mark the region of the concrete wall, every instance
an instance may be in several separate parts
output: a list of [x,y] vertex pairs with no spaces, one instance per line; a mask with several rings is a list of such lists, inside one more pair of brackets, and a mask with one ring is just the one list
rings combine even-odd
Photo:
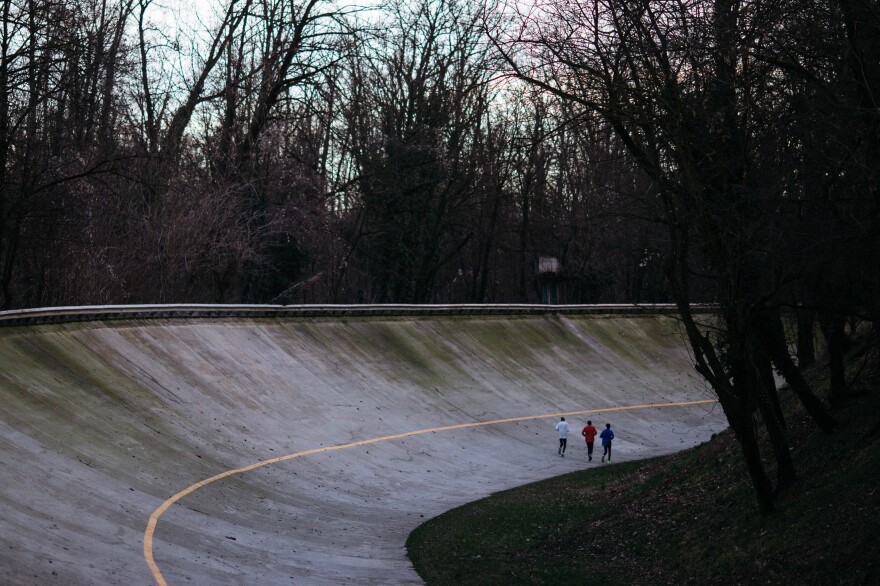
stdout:
[[588,466],[579,434],[571,438],[568,458],[557,458],[554,427],[559,415],[428,433],[299,457],[213,482],[183,497],[159,518],[151,543],[160,577],[149,567],[141,550],[148,517],[170,496],[215,474],[283,455],[425,429],[493,420],[592,410],[598,413],[567,417],[578,431],[588,417],[601,424],[610,420],[619,436],[614,448],[619,461],[666,453],[702,442],[726,425],[718,407],[703,405],[613,411],[614,407],[711,399],[692,367],[673,319],[657,316],[538,315],[534,316],[384,317],[116,321],[0,327],[0,500],[0,584],[141,584],[164,578],[170,583],[235,584],[419,584],[402,547],[410,530],[429,517],[492,492]]

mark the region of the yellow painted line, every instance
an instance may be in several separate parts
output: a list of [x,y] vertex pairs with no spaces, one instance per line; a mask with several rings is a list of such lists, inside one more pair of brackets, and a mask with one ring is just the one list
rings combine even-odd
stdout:
[[717,403],[717,400],[700,400],[695,401],[638,405],[553,413],[460,424],[424,429],[331,446],[311,449],[261,461],[244,467],[225,471],[187,487],[163,502],[150,516],[144,535],[143,550],[145,559],[158,586],[167,586],[167,582],[156,564],[153,553],[153,539],[159,518],[173,505],[188,495],[209,484],[232,475],[248,472],[261,467],[304,456],[361,446],[423,434],[475,427],[556,417],[629,410],[696,405]]

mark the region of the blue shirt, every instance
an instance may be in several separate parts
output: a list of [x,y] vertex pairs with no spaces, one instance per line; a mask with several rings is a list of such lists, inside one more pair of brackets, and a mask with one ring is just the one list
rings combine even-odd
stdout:
[[606,428],[601,432],[600,436],[603,446],[607,446],[611,445],[611,440],[614,439],[614,432],[610,428]]

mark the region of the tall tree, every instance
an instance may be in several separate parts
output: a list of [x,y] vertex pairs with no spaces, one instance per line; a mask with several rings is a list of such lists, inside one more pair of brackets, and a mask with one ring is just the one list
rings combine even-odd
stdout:
[[[761,509],[772,510],[774,491],[761,462],[755,413],[759,413],[776,457],[778,489],[791,484],[794,474],[770,368],[774,362],[822,429],[832,429],[834,420],[798,376],[780,336],[779,307],[789,302],[781,285],[804,275],[794,275],[779,252],[788,249],[783,228],[791,227],[790,183],[786,168],[773,168],[774,158],[765,155],[782,152],[787,138],[778,134],[779,123],[784,121],[791,98],[779,92],[778,81],[788,74],[764,45],[777,43],[778,32],[797,30],[803,3],[753,2],[718,0],[682,3],[595,1],[541,4],[520,18],[520,27],[513,36],[496,35],[496,43],[517,75],[537,87],[603,115],[654,185],[643,202],[668,230],[667,278],[682,314],[698,369],[713,386],[741,445]],[[691,311],[694,274],[709,273],[720,309],[721,329],[716,337],[705,334]]]
[[388,25],[367,46],[357,76],[360,102],[352,102],[348,116],[355,145],[352,151],[357,170],[357,217],[350,237],[374,282],[364,296],[373,301],[424,302],[435,298],[438,291],[438,277],[474,235],[465,222],[475,180],[475,163],[469,156],[481,134],[487,107],[486,49],[479,44],[478,13],[467,3],[443,2],[395,2]]
[[0,307],[51,302],[76,293],[76,282],[58,283],[54,277],[70,260],[83,257],[78,245],[90,232],[92,220],[104,204],[97,189],[106,175],[118,171],[122,161],[114,146],[113,131],[120,102],[116,89],[125,61],[123,38],[133,3],[96,0],[67,3],[39,0],[5,0],[0,7],[0,204]]

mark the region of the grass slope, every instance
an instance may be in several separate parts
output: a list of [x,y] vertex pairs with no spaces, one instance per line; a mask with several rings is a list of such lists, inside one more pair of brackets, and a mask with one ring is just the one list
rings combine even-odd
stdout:
[[[822,434],[789,395],[785,397],[794,460],[800,477],[795,487],[780,496],[775,514],[760,516],[737,445],[729,430],[696,448],[670,456],[609,466],[594,462],[585,470],[494,495],[431,519],[412,533],[406,546],[416,569],[429,585],[557,584],[880,584],[880,396],[878,371],[875,366],[860,375],[859,386],[867,394],[834,411],[842,427],[832,435]],[[586,459],[584,444],[576,442],[570,456]],[[814,381],[823,392],[824,381]]]

